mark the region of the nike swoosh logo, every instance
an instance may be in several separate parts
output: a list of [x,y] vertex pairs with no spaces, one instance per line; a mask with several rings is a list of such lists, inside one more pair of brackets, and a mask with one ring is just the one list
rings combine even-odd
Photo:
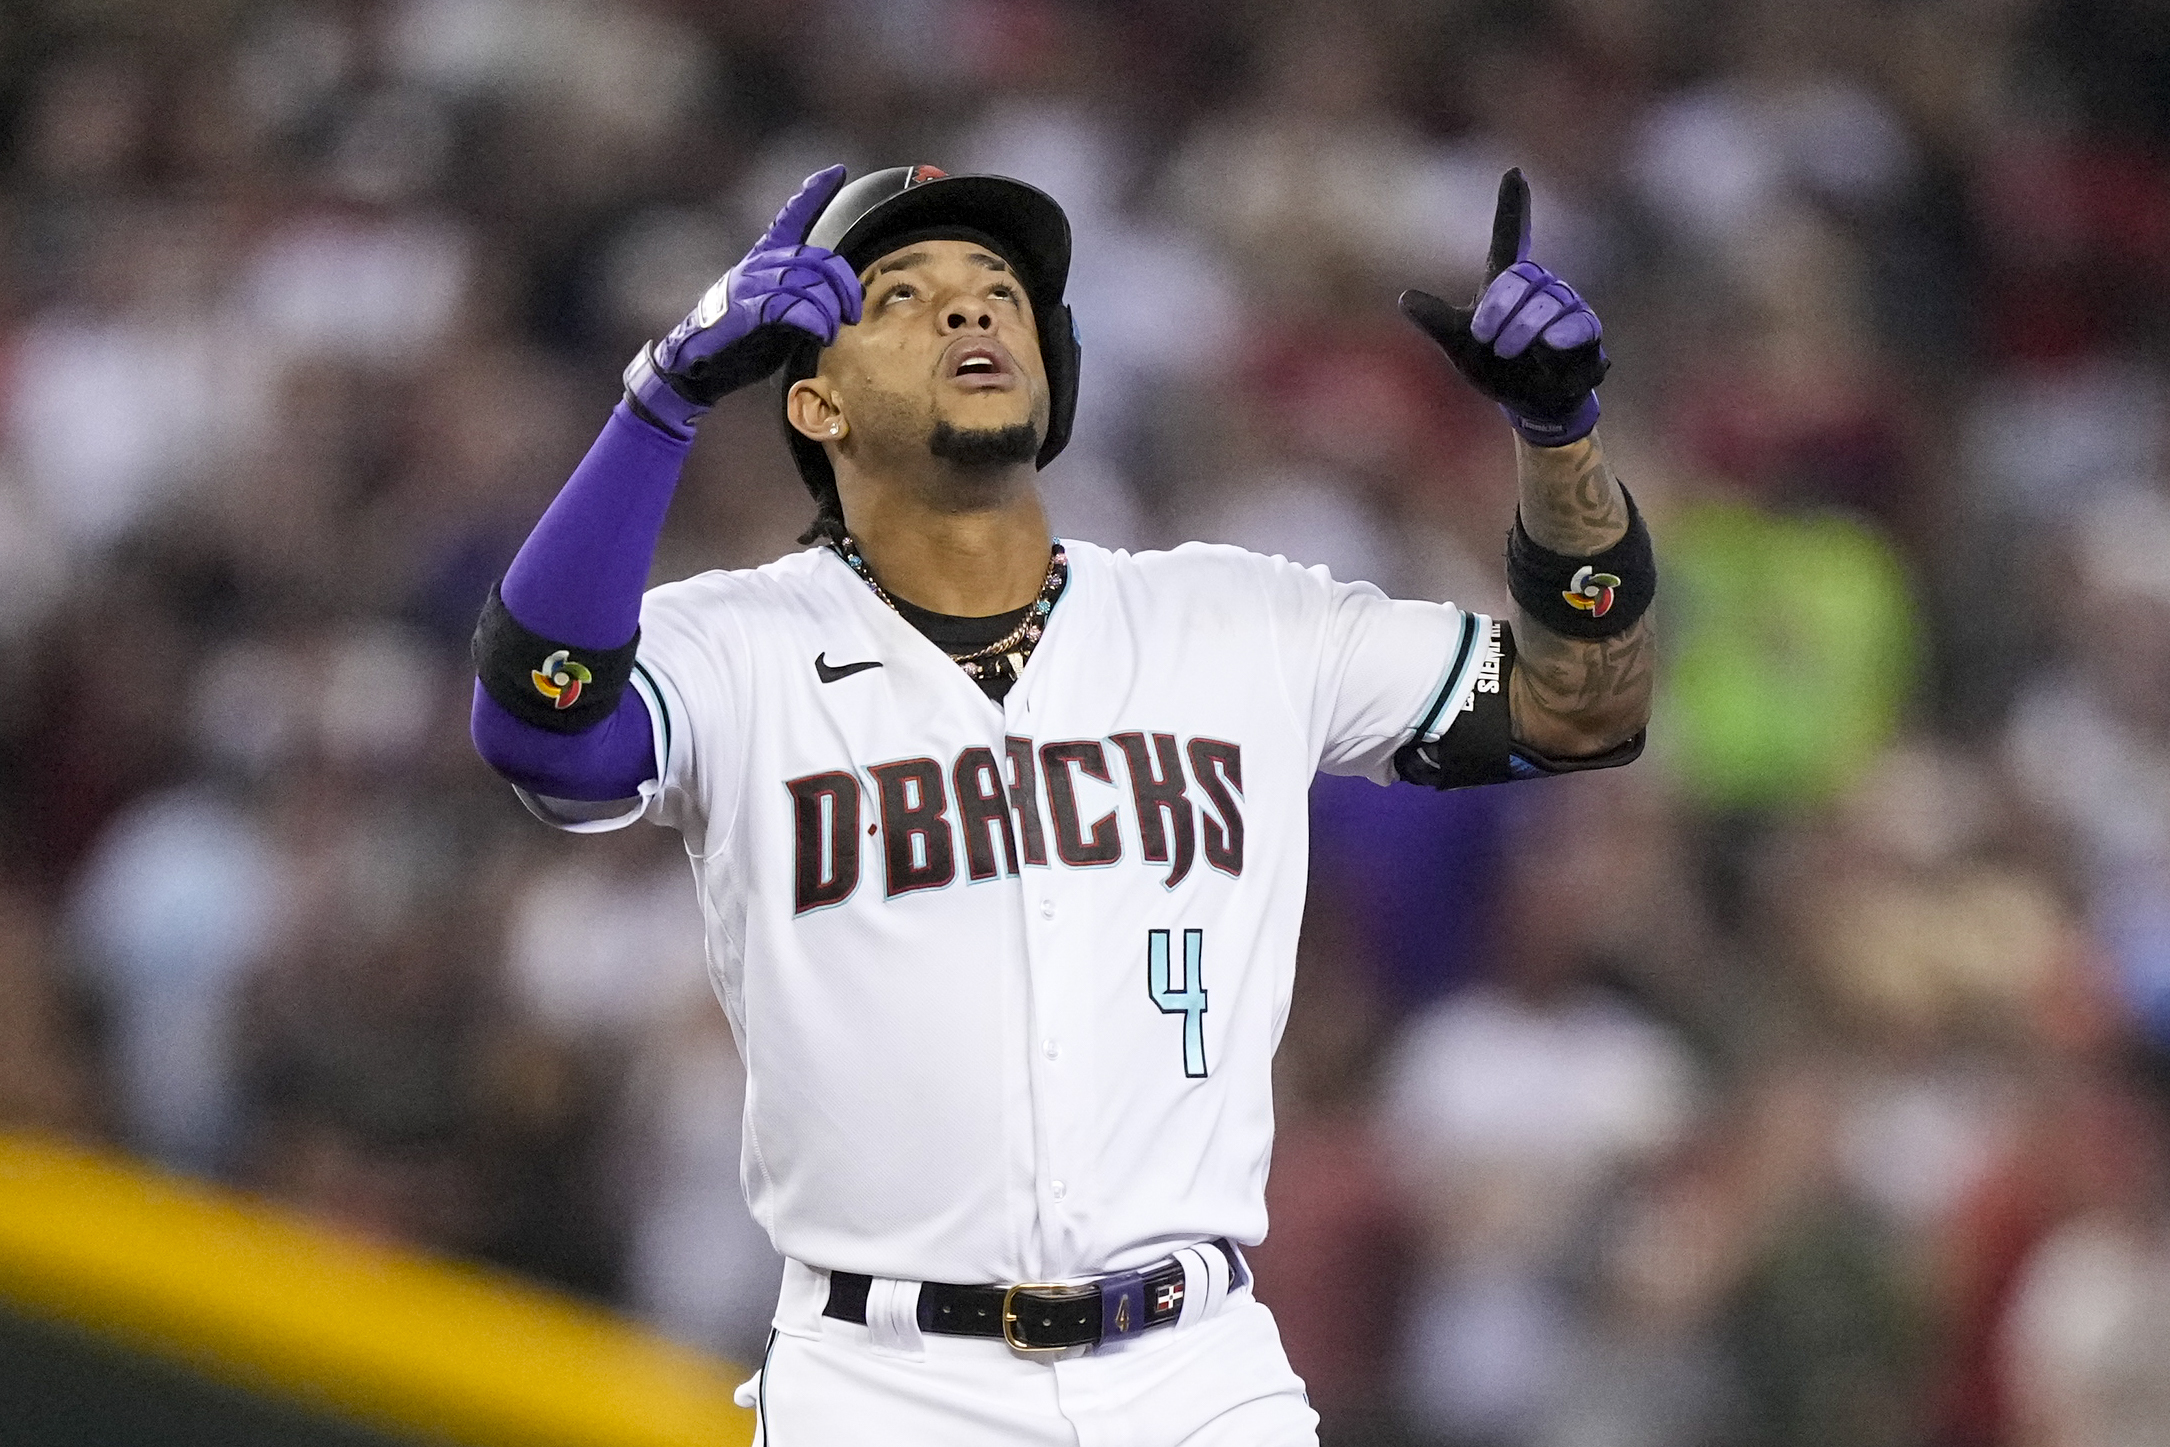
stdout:
[[825,649],[814,661],[817,673],[822,683],[831,683],[866,670],[882,667],[882,661],[865,661],[832,666],[826,662]]

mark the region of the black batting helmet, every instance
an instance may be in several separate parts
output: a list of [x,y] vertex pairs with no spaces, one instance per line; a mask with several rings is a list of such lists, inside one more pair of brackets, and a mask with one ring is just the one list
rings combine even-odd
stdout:
[[[1024,182],[992,175],[949,175],[930,165],[890,167],[850,181],[838,191],[810,228],[806,243],[835,251],[858,272],[910,240],[953,238],[982,242],[1004,258],[1023,282],[1034,312],[1050,393],[1050,420],[1035,463],[1043,468],[1067,445],[1074,417],[1081,351],[1070,309],[1062,302],[1071,258],[1071,235],[1066,216],[1051,196]],[[787,419],[784,432],[803,480],[818,500],[833,495],[834,475],[823,446],[792,429]],[[813,373],[820,351],[809,344],[786,367],[782,391]]]

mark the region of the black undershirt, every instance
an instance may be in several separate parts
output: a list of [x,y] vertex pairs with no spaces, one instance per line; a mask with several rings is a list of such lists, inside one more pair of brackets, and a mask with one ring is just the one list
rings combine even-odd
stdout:
[[[1034,603],[1000,614],[981,617],[968,617],[938,613],[920,607],[892,594],[892,599],[899,615],[946,653],[953,655],[965,654],[990,645],[1013,631],[1022,623]],[[1004,698],[1015,680],[1006,669],[989,668],[975,681],[990,698],[998,702]]]

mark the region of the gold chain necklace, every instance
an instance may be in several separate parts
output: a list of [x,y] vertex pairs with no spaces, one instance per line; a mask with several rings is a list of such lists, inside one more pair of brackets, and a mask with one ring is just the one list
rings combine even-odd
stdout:
[[[1034,602],[1028,606],[1021,622],[999,640],[967,652],[947,654],[975,681],[997,670],[1008,672],[1015,681],[1042,636],[1052,609],[1066,587],[1068,570],[1067,553],[1059,541],[1052,545],[1049,568]],[[855,539],[847,533],[831,543],[831,547],[882,602],[903,616],[897,600],[874,578]]]

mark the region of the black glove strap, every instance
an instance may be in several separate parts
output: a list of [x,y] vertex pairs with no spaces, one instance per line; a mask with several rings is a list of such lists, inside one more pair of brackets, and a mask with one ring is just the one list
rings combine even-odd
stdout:
[[1630,520],[1625,536],[1610,548],[1594,556],[1580,558],[1554,553],[1529,537],[1518,514],[1508,540],[1507,567],[1509,590],[1517,604],[1534,620],[1562,636],[1581,639],[1599,639],[1623,634],[1640,618],[1654,600],[1657,578],[1651,539],[1637,507],[1623,485]]
[[712,406],[725,396],[774,374],[808,332],[777,322],[754,327],[745,336],[678,372],[660,373],[676,393],[697,405]]
[[596,650],[561,643],[530,631],[503,604],[498,586],[494,584],[473,638],[472,654],[478,677],[489,696],[515,718],[542,729],[563,734],[586,732],[614,713],[632,673],[640,634],[616,649]]

